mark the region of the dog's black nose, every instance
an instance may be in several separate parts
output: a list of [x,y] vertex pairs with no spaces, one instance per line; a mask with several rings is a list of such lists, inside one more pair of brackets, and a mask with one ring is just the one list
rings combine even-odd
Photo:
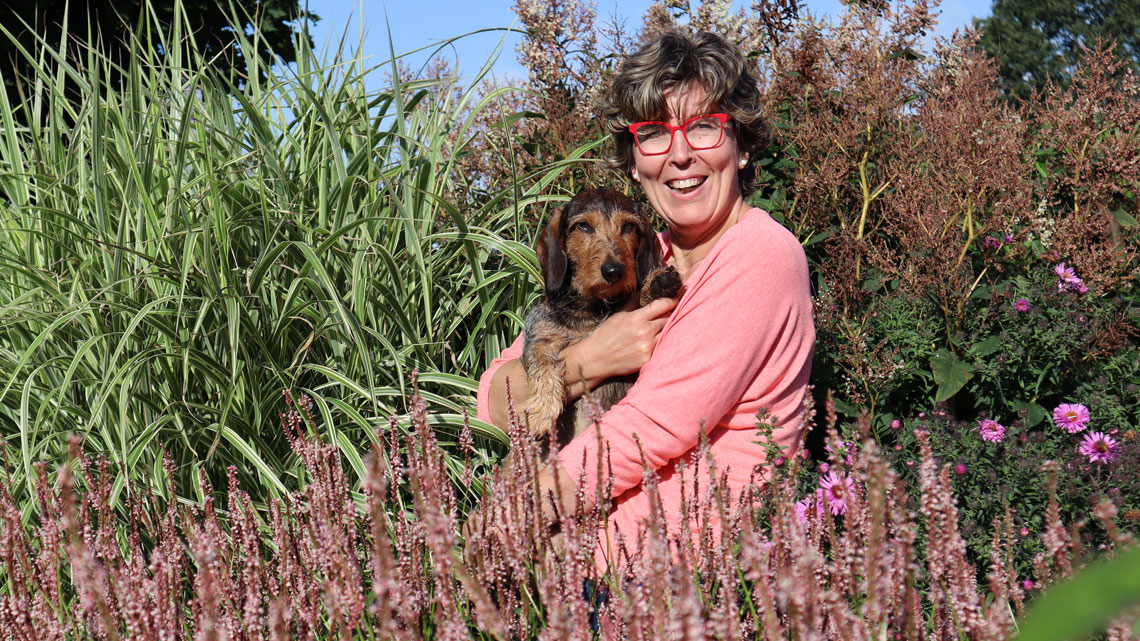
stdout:
[[621,279],[624,276],[625,268],[624,264],[617,262],[607,262],[602,265],[601,270],[601,275],[607,283],[614,283]]

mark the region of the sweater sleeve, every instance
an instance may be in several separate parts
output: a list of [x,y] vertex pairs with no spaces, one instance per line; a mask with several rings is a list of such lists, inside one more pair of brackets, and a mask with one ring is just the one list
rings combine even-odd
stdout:
[[477,392],[477,416],[481,421],[492,422],[489,405],[490,388],[493,377],[502,365],[509,361],[520,358],[522,354],[523,336],[521,331],[512,344],[501,352],[500,356],[492,360],[489,366],[480,377]]
[[[702,429],[708,431],[718,424],[735,429],[754,428],[756,411],[773,400],[790,396],[780,391],[797,379],[802,389],[814,340],[808,271],[804,252],[795,237],[763,214],[763,223],[739,224],[728,231],[687,283],[684,295],[664,329],[656,349],[627,396],[602,417],[599,431],[586,430],[559,452],[559,465],[575,479],[583,475],[591,496],[599,484],[598,453],[608,451],[613,497],[642,482],[643,464],[654,471],[696,447]],[[799,409],[785,409],[786,416],[776,416],[777,423],[799,419]]]

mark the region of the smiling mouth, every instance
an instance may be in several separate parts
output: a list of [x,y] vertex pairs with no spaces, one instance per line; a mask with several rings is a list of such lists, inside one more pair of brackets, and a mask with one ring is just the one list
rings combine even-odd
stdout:
[[694,177],[669,181],[665,184],[672,190],[682,194],[686,194],[695,190],[703,184],[707,179],[707,177]]

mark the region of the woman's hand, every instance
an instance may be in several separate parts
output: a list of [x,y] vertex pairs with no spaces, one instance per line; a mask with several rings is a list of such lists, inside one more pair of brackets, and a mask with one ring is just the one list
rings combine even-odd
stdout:
[[[586,387],[594,389],[608,378],[638,372],[652,355],[664,326],[677,301],[666,298],[653,301],[644,307],[618,312],[604,321],[589,335],[561,352],[564,363],[568,402],[578,398],[585,393]],[[489,394],[489,408],[493,423],[505,429],[509,423],[506,396],[508,382],[516,411],[527,406],[530,390],[521,361],[514,359],[503,364],[492,379]]]
[[648,361],[656,346],[663,328],[677,301],[673,299],[664,298],[653,301],[644,307],[616,313],[601,323],[590,335],[563,350],[562,354],[566,369],[566,381],[571,399],[576,398],[584,393],[583,380],[592,389],[608,378],[638,372]]

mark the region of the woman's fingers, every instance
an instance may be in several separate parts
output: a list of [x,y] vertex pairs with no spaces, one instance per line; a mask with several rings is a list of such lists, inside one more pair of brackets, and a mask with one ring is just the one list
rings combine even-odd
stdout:
[[675,307],[678,300],[671,298],[661,298],[652,301],[645,306],[631,312],[645,318],[650,318],[655,319],[660,318],[662,327],[668,315]]

